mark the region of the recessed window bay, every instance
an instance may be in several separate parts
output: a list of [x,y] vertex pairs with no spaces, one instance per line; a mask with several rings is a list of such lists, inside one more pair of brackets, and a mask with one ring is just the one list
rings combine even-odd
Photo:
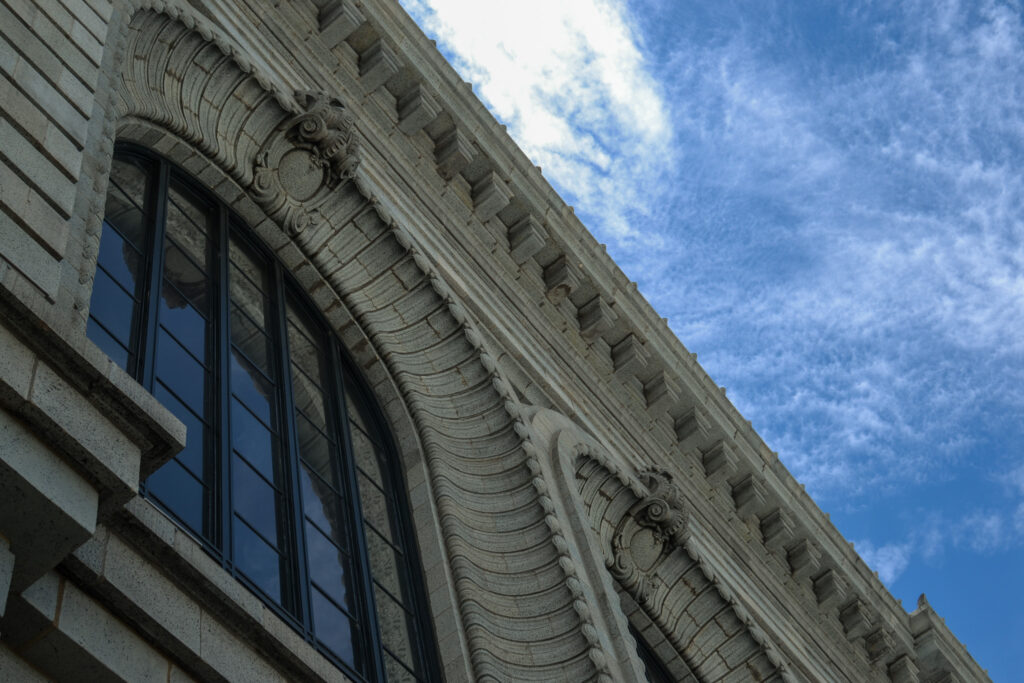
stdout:
[[[171,163],[142,148],[119,144],[112,167],[87,329],[88,337],[166,406],[187,428],[185,448],[142,483],[143,494],[199,539],[209,554],[351,678],[358,681],[432,681],[437,667],[401,477],[392,442],[374,401],[333,332],[286,269],[224,203]],[[324,171],[298,153],[286,157],[293,198],[317,191]]]

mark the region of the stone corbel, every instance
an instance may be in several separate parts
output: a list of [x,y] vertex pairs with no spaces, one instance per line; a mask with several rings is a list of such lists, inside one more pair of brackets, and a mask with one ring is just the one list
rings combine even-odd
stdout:
[[256,157],[251,191],[254,198],[268,214],[286,228],[293,236],[324,219],[321,208],[333,190],[343,182],[354,177],[361,156],[352,117],[339,101],[323,93],[299,92],[295,97],[303,112],[283,121],[263,145]]

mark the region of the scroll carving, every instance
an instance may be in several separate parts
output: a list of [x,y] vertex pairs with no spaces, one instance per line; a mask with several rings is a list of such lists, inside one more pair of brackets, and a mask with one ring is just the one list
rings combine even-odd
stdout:
[[669,473],[649,468],[639,473],[639,477],[650,493],[638,500],[619,522],[612,538],[612,555],[607,561],[609,570],[625,589],[632,594],[639,604],[648,606],[660,583],[656,570],[658,564],[676,547],[684,546],[689,536],[689,515],[681,493]]
[[[643,469],[630,478],[598,454],[583,452],[577,466],[577,483],[593,529],[602,536],[606,567],[624,591],[669,641],[684,666],[697,680],[718,681],[732,678],[732,673],[743,671],[751,680],[790,683],[796,680],[777,648],[728,586],[721,581],[705,553],[706,534],[671,474],[661,469]],[[727,650],[736,663],[729,672],[718,664],[721,660],[708,654]]]
[[639,524],[655,529],[661,540],[674,546],[684,546],[690,535],[689,526],[689,514],[682,494],[669,473],[661,470],[649,469],[639,472],[639,478],[650,492],[649,496],[638,504],[640,508],[633,513]]
[[254,197],[268,213],[286,227],[293,236],[324,220],[320,208],[332,191],[345,181],[353,178],[360,160],[360,151],[352,117],[339,101],[324,94],[309,91],[296,93],[296,99],[302,112],[282,122],[257,153],[251,190]]

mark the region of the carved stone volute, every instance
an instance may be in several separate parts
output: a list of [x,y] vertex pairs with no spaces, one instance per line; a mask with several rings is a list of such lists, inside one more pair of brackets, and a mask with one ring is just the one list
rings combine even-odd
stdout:
[[640,472],[638,476],[650,492],[648,496],[640,501],[631,512],[640,524],[653,529],[660,540],[673,546],[684,546],[689,536],[689,516],[684,499],[679,489],[673,481],[670,474],[662,470],[647,469]]
[[296,100],[304,112],[283,121],[264,143],[256,157],[251,191],[254,197],[271,216],[281,222],[294,236],[322,219],[321,206],[341,182],[353,178],[359,163],[360,151],[351,116],[339,101],[322,93],[304,91],[296,94]]
[[325,183],[333,189],[342,179],[352,179],[359,162],[359,147],[353,135],[354,122],[352,117],[339,101],[321,93],[306,91],[297,94],[296,98],[307,111],[285,123],[286,131],[290,129],[298,146],[309,146],[313,163],[325,169]]
[[689,535],[688,516],[682,495],[667,472],[652,469],[641,471],[638,476],[650,493],[635,503],[619,523],[612,538],[612,552],[608,566],[612,574],[641,605],[647,604],[658,587],[656,572],[657,566],[674,548],[684,545]]

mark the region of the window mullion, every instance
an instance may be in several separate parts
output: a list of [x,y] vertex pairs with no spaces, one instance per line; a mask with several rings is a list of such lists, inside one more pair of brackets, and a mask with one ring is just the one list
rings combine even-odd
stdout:
[[288,494],[284,512],[290,524],[287,532],[291,559],[286,581],[290,599],[295,602],[293,612],[303,625],[307,635],[312,635],[313,629],[308,570],[305,549],[305,534],[300,494],[299,452],[287,334],[286,302],[284,277],[280,263],[274,263],[272,267],[274,296],[272,321],[277,342],[277,356],[279,384],[282,401],[282,411],[279,427],[282,438],[283,464],[287,469],[286,483]]
[[161,160],[157,165],[157,171],[153,191],[151,195],[153,202],[151,230],[152,248],[147,279],[142,332],[138,352],[139,371],[138,376],[141,384],[149,391],[153,391],[155,374],[157,330],[163,271],[164,241],[166,230],[166,208],[169,179],[169,165]]
[[386,675],[383,657],[383,647],[375,603],[372,572],[369,562],[369,554],[362,514],[358,501],[360,501],[356,468],[351,439],[343,378],[339,366],[341,351],[334,335],[329,335],[328,365],[330,392],[335,398],[340,426],[339,441],[343,450],[343,457],[339,458],[340,475],[345,491],[355,544],[359,551],[355,555],[356,572],[362,597],[361,604],[363,608],[364,632],[363,642],[368,646],[368,658],[372,663],[368,672],[370,680],[385,680]]
[[221,550],[221,561],[226,567],[231,556],[232,530],[231,518],[233,509],[231,494],[231,476],[230,383],[231,353],[230,344],[229,229],[227,211],[224,205],[219,205],[215,271],[217,303],[215,319],[215,329],[217,372],[215,380],[217,405],[216,446],[214,456],[211,460],[216,471],[214,490],[214,524],[213,535],[215,546]]

